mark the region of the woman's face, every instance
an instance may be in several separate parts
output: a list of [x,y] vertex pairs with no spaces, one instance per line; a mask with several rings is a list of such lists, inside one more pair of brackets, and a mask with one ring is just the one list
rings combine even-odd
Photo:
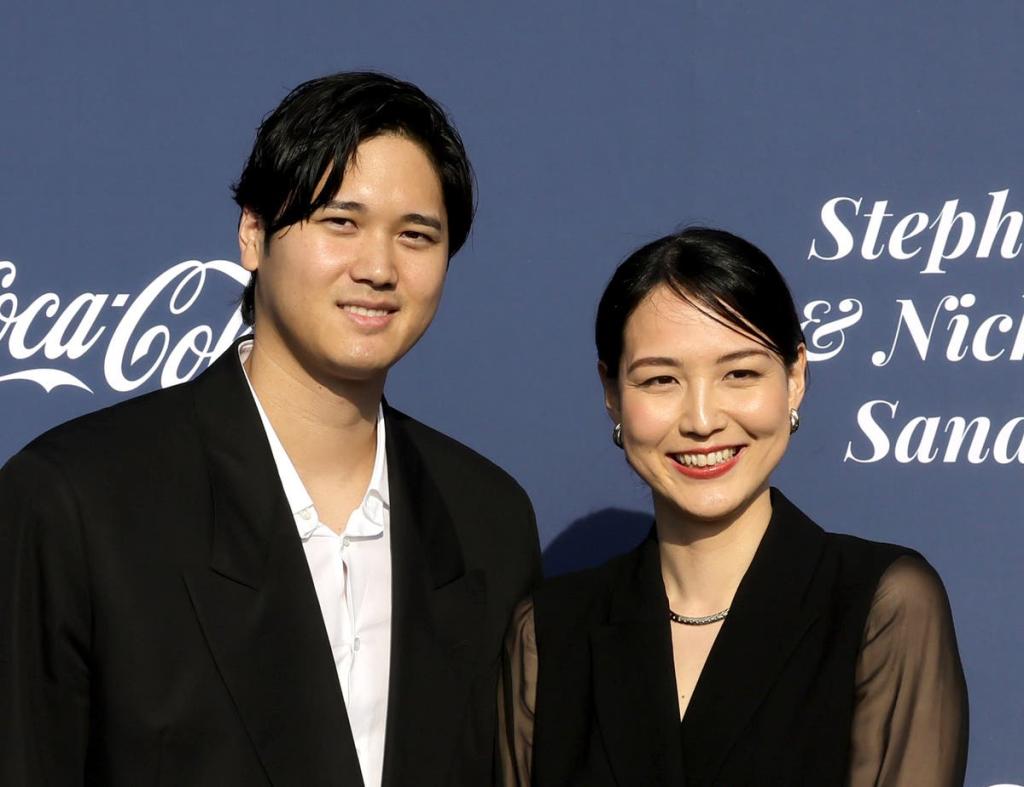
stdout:
[[617,381],[602,373],[609,413],[621,426],[627,460],[653,490],[657,509],[667,504],[686,520],[728,524],[767,489],[769,477],[785,451],[790,435],[790,408],[798,408],[804,391],[805,354],[803,347],[791,369],[756,340],[722,324],[663,285],[653,290],[629,317],[624,330],[624,345]]

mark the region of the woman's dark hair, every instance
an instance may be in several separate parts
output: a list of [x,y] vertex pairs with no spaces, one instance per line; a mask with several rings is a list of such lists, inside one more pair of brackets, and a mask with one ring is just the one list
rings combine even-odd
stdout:
[[[440,180],[448,220],[449,258],[460,249],[469,234],[474,212],[473,175],[461,138],[442,108],[416,86],[377,72],[343,72],[305,82],[292,90],[259,127],[254,146],[238,182],[233,187],[234,198],[239,207],[253,211],[261,220],[268,245],[274,232],[307,218],[335,197],[350,159],[363,141],[387,133],[400,134],[421,145],[433,162]],[[249,325],[254,319],[255,274],[242,296],[242,316]],[[317,188],[327,172],[322,188]]]
[[627,320],[644,298],[660,285],[668,286],[684,299],[702,308],[723,324],[753,338],[778,355],[788,368],[795,362],[804,337],[791,294],[782,276],[767,255],[752,244],[725,231],[695,227],[661,238],[635,251],[617,268],[603,294],[598,307],[595,331],[598,359],[606,366],[608,378],[617,379],[623,347],[624,331]]

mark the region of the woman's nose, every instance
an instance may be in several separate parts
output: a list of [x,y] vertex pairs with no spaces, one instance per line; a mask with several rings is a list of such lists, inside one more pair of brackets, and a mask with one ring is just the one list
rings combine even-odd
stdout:
[[724,428],[722,411],[719,405],[718,398],[712,386],[706,383],[696,383],[689,386],[683,398],[683,404],[679,422],[680,432],[701,437],[706,437]]

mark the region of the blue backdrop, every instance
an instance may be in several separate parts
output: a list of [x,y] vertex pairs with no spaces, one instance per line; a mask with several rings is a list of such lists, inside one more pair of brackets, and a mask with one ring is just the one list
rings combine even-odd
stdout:
[[391,402],[489,455],[520,478],[536,505],[549,570],[562,570],[622,549],[646,527],[649,498],[609,439],[590,336],[596,299],[617,262],[635,246],[686,223],[710,223],[751,238],[775,259],[794,288],[815,356],[802,424],[775,482],[826,528],[914,546],[938,568],[950,593],[971,694],[970,785],[1024,784],[1024,571],[1024,375],[1024,185],[1021,170],[1024,5],[1017,0],[962,2],[636,2],[522,2],[497,10],[475,2],[239,3],[15,2],[5,4],[0,46],[0,461],[50,425],[184,376],[237,332],[236,209],[228,196],[261,119],[295,83],[338,69],[375,68],[413,80],[446,105],[462,131],[476,169],[481,200],[474,234],[453,263],[441,313],[425,339],[391,376]]

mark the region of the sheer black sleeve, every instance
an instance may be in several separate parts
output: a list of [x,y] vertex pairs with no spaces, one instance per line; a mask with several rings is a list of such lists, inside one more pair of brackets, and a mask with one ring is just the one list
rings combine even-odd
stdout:
[[947,597],[939,577],[924,560],[906,555],[894,562],[880,579],[867,620],[856,673],[849,787],[904,787],[909,784],[948,787],[963,784],[966,763],[968,710],[966,688]]
[[520,603],[514,612],[506,639],[498,699],[499,713],[499,754],[503,787],[528,787],[531,781],[533,736],[538,664],[533,605],[532,599]]

